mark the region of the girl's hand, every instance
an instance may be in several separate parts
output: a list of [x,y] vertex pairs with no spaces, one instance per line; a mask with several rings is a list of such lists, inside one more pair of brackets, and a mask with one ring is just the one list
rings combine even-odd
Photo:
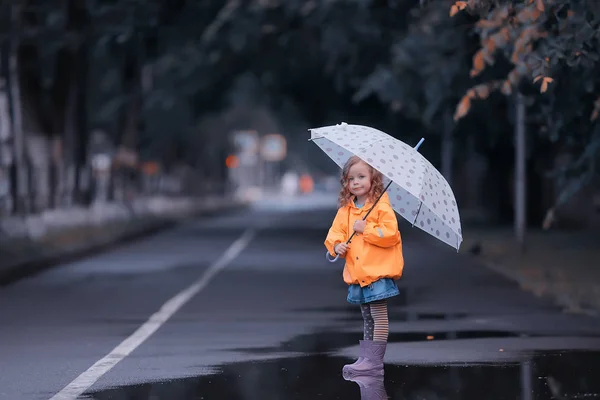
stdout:
[[341,256],[345,255],[349,246],[348,244],[344,243],[338,243],[334,248],[335,253]]
[[356,220],[354,223],[353,227],[354,231],[358,232],[359,233],[363,233],[366,226],[366,221],[362,220]]

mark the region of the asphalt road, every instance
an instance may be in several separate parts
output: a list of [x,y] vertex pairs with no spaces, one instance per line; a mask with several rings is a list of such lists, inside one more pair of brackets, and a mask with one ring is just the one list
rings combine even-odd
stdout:
[[398,283],[403,294],[390,302],[390,342],[386,356],[385,383],[346,382],[341,375],[341,367],[355,356],[362,333],[360,310],[345,301],[346,287],[341,278],[342,263],[329,264],[324,257],[323,239],[334,213],[335,199],[312,196],[283,203],[282,199],[264,200],[251,209],[223,216],[194,220],[176,228],[87,259],[54,269],[0,289],[0,400],[73,399],[78,398],[128,400],[198,399],[215,400],[361,399],[375,399],[373,392],[384,388],[390,399],[600,399],[600,320],[569,314],[523,292],[514,284],[402,222],[406,266],[404,278]]

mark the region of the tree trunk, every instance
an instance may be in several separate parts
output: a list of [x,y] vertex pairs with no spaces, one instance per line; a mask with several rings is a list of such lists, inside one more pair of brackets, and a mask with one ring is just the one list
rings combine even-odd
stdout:
[[57,52],[53,92],[53,135],[58,138],[59,148],[55,153],[55,158],[57,173],[57,187],[55,195],[56,202],[64,206],[70,206],[83,200],[81,184],[85,182],[84,170],[86,162],[87,128],[87,112],[85,91],[87,74],[87,42],[84,36],[83,30],[87,22],[88,17],[85,5],[73,0],[69,0],[64,3],[66,19],[66,30],[76,38],[78,42],[72,47],[68,44]]
[[91,201],[91,165],[89,165],[88,154],[89,137],[88,112],[87,94],[89,65],[89,45],[87,39],[81,43],[77,53],[77,57],[79,61],[77,77],[78,89],[76,96],[77,100],[76,115],[76,124],[79,140],[76,148],[75,161],[77,168],[76,194],[78,203],[86,205],[89,205]]
[[63,157],[65,153],[65,132],[67,115],[65,111],[69,100],[70,78],[72,74],[72,61],[69,55],[69,51],[63,47],[56,53],[55,58],[54,72],[52,92],[52,140],[54,144],[53,159],[53,167],[54,173],[52,178],[52,190],[53,206],[58,206],[63,205],[67,186],[66,169],[63,161]]
[[135,34],[129,43],[129,48],[123,66],[123,84],[125,88],[125,94],[128,100],[123,110],[122,118],[122,122],[117,140],[118,145],[117,160],[119,167],[115,173],[114,180],[115,197],[119,200],[130,200],[135,190],[133,185],[132,172],[138,161],[138,146],[142,112],[142,69],[143,63],[141,43],[139,35]]
[[78,141],[76,125],[76,116],[77,82],[72,78],[69,83],[67,94],[67,103],[65,111],[65,121],[63,145],[62,168],[64,180],[64,184],[61,197],[61,201],[62,205],[68,207],[73,205],[74,201],[74,194],[76,187],[76,181],[77,175],[76,171],[75,154],[78,145]]
[[15,191],[13,200],[14,208],[17,213],[24,214],[30,212],[29,199],[29,186],[28,179],[29,171],[25,156],[25,140],[23,126],[21,93],[20,86],[21,78],[19,72],[20,65],[18,33],[21,17],[21,6],[14,4],[10,7],[11,13],[11,32],[9,56],[8,86],[9,98],[11,112],[12,132],[14,157],[13,170]]
[[520,252],[525,252],[526,216],[526,124],[526,109],[524,97],[521,93],[517,93],[516,97],[515,140],[515,199],[515,207],[514,226],[516,239]]

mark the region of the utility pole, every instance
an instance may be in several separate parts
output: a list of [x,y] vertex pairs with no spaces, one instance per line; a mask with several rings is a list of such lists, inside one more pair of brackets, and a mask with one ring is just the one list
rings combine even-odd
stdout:
[[516,240],[521,253],[525,252],[526,216],[526,122],[526,108],[524,96],[520,93],[517,93],[516,98],[515,139],[515,146],[514,201],[514,224]]
[[442,174],[450,186],[452,185],[452,169],[454,148],[453,127],[453,119],[449,109],[444,111],[443,122],[443,133],[441,153],[441,170]]

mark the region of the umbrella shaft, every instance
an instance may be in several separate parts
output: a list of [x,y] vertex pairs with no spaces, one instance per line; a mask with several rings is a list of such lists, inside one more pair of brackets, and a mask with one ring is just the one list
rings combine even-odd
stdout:
[[[391,185],[392,181],[390,179],[390,181],[376,200],[373,205],[366,214],[363,218],[363,220],[365,220],[374,208],[375,206],[389,187]],[[353,233],[346,243],[347,244],[349,244],[357,232],[355,230]]]

